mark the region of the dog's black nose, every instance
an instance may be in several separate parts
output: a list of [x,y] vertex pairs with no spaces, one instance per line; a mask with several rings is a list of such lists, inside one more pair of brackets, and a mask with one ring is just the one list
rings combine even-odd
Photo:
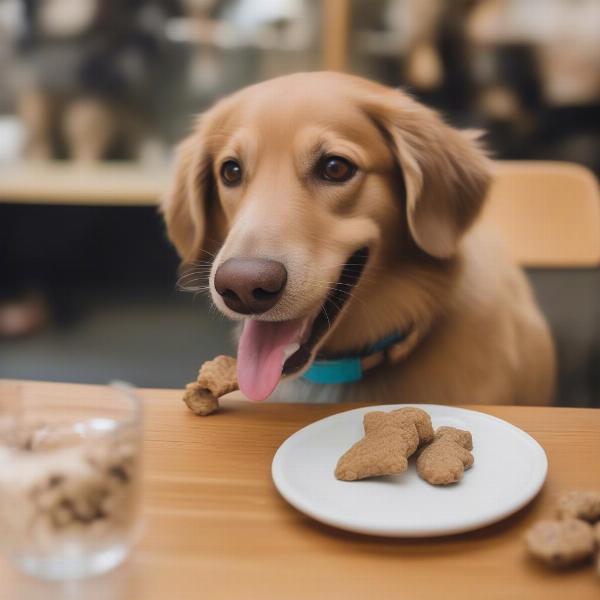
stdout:
[[287,271],[283,264],[273,260],[257,258],[231,258],[219,266],[215,274],[214,283],[216,291],[221,295],[225,303],[231,310],[243,314],[258,314],[263,313],[272,308],[279,300],[285,287],[287,279]]

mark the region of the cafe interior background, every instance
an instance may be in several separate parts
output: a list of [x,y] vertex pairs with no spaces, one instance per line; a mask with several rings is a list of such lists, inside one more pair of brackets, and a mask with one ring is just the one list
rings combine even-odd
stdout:
[[[193,379],[201,361],[233,350],[229,324],[211,308],[206,296],[177,290],[177,256],[168,242],[156,205],[168,177],[173,148],[191,127],[194,116],[220,97],[251,83],[286,73],[320,69],[343,70],[407,89],[418,99],[440,110],[453,125],[486,130],[485,141],[495,159],[565,161],[583,165],[600,176],[600,2],[593,0],[0,0],[0,377],[94,383],[122,379],[143,387],[179,387]],[[600,406],[600,283],[598,266],[544,265],[526,269],[556,339],[560,375],[555,404],[571,406]]]

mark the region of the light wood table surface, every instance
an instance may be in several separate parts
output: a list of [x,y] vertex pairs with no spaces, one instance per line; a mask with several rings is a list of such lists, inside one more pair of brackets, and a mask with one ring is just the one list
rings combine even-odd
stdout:
[[[317,523],[289,506],[276,492],[270,474],[271,459],[279,445],[292,433],[321,417],[356,407],[352,405],[253,404],[235,400],[226,401],[222,412],[206,418],[196,417],[182,404],[180,390],[142,390],[146,412],[145,433],[145,527],[141,542],[127,562],[114,572],[85,582],[65,585],[41,583],[18,574],[8,563],[0,559],[0,598],[8,600],[51,599],[206,600],[334,599],[489,599],[504,598],[579,600],[600,599],[600,580],[590,565],[558,573],[544,569],[525,557],[522,541],[523,532],[534,520],[552,515],[554,494],[563,490],[600,488],[600,410],[583,409],[510,407],[475,407],[504,419],[532,434],[544,446],[550,462],[546,486],[532,504],[507,520],[476,532],[451,537],[418,540],[374,538],[347,533]],[[28,394],[79,395],[101,398],[102,388],[64,384],[25,383]]]

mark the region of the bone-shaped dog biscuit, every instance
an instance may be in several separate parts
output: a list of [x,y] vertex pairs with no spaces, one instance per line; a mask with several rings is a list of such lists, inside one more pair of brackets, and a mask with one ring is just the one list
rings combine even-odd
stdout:
[[413,454],[421,443],[425,443],[433,437],[433,431],[429,415],[420,409],[409,407],[390,412],[375,411],[365,414],[363,422],[365,433],[365,437],[353,445],[338,461],[335,472],[336,479],[351,481],[363,478],[398,474],[407,470],[407,458]]
[[214,412],[219,408],[218,398],[228,393],[238,389],[236,369],[236,359],[228,356],[220,355],[214,359],[203,363],[199,371],[197,381],[187,384],[183,400],[195,414],[205,416]]
[[439,427],[435,433],[433,442],[423,450],[417,459],[417,471],[422,478],[433,485],[446,485],[457,482],[462,479],[465,470],[472,466],[474,459],[470,451],[473,447],[471,434],[467,431],[451,427]]

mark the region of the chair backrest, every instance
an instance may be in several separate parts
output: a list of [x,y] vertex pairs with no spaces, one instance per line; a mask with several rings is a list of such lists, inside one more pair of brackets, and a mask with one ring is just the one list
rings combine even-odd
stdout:
[[498,232],[515,259],[525,267],[592,267],[600,265],[600,193],[597,180],[592,172],[583,166],[562,162],[520,161],[499,161],[494,163],[495,177],[489,192],[487,205],[481,219],[481,226],[492,228]]

